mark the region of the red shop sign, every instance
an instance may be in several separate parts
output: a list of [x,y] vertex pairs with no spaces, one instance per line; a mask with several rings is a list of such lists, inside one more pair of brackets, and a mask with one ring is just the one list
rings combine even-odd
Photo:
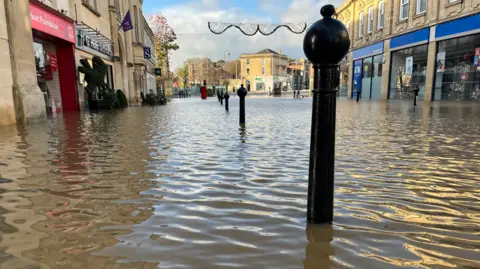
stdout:
[[55,54],[53,53],[52,52],[49,56],[50,60],[50,64],[53,72],[56,72],[57,70],[58,65],[57,64],[57,58]]
[[51,35],[70,42],[75,43],[76,41],[75,32],[73,24],[33,4],[30,4],[30,13],[32,28]]

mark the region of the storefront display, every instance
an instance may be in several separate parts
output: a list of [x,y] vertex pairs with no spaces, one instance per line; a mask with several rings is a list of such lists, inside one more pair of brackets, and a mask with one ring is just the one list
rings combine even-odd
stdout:
[[72,60],[74,57],[74,50],[73,45],[76,40],[74,30],[73,21],[64,15],[39,2],[30,2],[30,16],[32,25],[33,43],[37,73],[37,82],[45,97],[45,106],[49,114],[66,110],[73,111],[78,110],[77,94],[75,81],[76,79],[75,66]]
[[442,41],[438,42],[438,47],[437,62],[434,93],[434,100],[453,100],[480,101],[480,70],[478,70],[478,57],[480,54],[480,34],[476,34]]
[[419,89],[419,94],[418,99],[423,100],[425,93],[425,87],[427,66],[428,48],[427,44],[403,49],[392,52],[391,57],[390,82],[389,95],[389,99],[413,99],[415,89]]
[[381,98],[381,93],[382,75],[384,59],[383,52],[383,41],[378,43],[374,44],[352,52],[353,58],[357,59],[354,63],[354,74],[352,82],[352,97],[355,98],[358,91],[361,91],[360,97],[364,99],[373,99],[377,100]]

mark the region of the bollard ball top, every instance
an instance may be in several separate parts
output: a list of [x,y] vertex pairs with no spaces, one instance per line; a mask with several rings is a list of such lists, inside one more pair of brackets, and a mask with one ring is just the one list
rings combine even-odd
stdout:
[[306,56],[314,65],[327,65],[338,64],[346,55],[350,47],[350,40],[348,32],[342,22],[332,17],[335,13],[335,9],[333,5],[324,5],[321,9],[320,13],[324,18],[314,23],[307,31],[304,38],[303,48]]
[[335,16],[335,7],[333,5],[329,4],[324,6],[323,6],[320,11],[320,14],[325,18],[331,18],[334,14]]
[[237,91],[237,95],[241,98],[243,98],[248,94],[247,90],[243,87],[243,83],[240,88]]

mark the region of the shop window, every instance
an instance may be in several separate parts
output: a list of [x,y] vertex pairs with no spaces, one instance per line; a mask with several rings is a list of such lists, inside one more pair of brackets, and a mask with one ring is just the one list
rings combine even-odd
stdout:
[[480,67],[479,63],[480,53],[480,34],[477,34],[439,42],[436,59],[436,64],[435,87],[433,95],[435,100],[465,100],[480,101]]
[[404,20],[408,18],[408,12],[409,4],[409,0],[400,0],[400,11],[399,20]]
[[367,32],[370,33],[373,31],[374,12],[372,11],[374,11],[373,7],[369,7],[368,12],[368,17],[367,28]]
[[378,16],[377,29],[381,29],[383,28],[384,20],[384,1],[380,1],[378,5]]
[[425,12],[426,12],[426,10],[427,0],[417,0],[416,5],[416,14],[421,14]]
[[358,36],[361,37],[363,36],[364,17],[364,13],[362,11],[359,15],[359,29],[358,29],[359,31]]
[[414,94],[414,90],[419,89],[419,98],[423,99],[425,87],[428,51],[428,45],[422,45],[391,52],[391,59],[392,63],[391,65],[390,76],[389,99],[413,99]]
[[340,76],[339,93],[338,91],[339,96],[343,97],[347,97],[348,95],[348,89],[349,77],[348,73],[349,67],[349,62],[347,61],[345,61],[341,63],[339,68],[340,70]]

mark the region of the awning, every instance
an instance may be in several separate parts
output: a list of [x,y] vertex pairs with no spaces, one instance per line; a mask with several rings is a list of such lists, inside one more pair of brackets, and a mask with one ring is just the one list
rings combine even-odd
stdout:
[[82,22],[78,23],[78,22],[74,25],[79,29],[88,34],[89,36],[94,37],[97,42],[107,45],[113,46],[113,41],[104,35],[102,34],[98,30],[94,29],[86,24]]

